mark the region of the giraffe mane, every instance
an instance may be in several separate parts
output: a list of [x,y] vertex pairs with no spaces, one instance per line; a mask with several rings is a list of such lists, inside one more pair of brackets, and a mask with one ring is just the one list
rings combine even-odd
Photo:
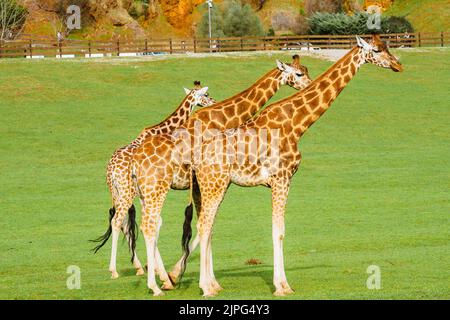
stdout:
[[[346,59],[357,50],[360,48],[356,46],[353,48],[337,61],[329,68],[322,74],[310,83],[307,87],[300,91],[294,94],[294,95],[299,96],[305,94],[308,90],[312,88],[318,83],[328,76],[334,71],[334,67],[336,66]],[[280,105],[291,100],[293,96],[289,96],[277,102],[269,106]],[[268,109],[266,107],[264,110]]]
[[207,112],[209,110],[214,109],[220,107],[224,104],[236,99],[239,96],[244,95],[250,92],[254,87],[259,85],[262,81],[271,74],[273,73],[273,76],[275,76],[279,73],[281,73],[281,72],[278,68],[274,68],[259,78],[253,85],[242,91],[220,102],[208,107],[204,107],[200,110],[197,111]]

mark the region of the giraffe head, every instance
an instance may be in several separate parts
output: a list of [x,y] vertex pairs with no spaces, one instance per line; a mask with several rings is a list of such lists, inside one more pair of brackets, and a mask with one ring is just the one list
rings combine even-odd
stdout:
[[205,107],[210,106],[216,103],[214,99],[209,96],[208,91],[208,87],[201,87],[199,81],[197,81],[196,80],[194,89],[190,90],[185,88],[184,89],[187,95],[186,99],[190,100],[191,110],[192,111],[195,106]]
[[281,85],[289,85],[295,89],[300,90],[304,88],[310,84],[312,80],[309,76],[308,69],[300,64],[298,55],[293,55],[293,63],[290,65],[277,60],[277,66],[281,73]]
[[389,68],[396,72],[400,72],[403,71],[403,67],[399,61],[394,55],[390,53],[387,46],[385,42],[383,42],[377,34],[373,34],[371,42],[367,42],[361,38],[357,36],[356,38],[358,47],[361,48],[361,53],[365,63],[371,63],[379,66],[385,68]]

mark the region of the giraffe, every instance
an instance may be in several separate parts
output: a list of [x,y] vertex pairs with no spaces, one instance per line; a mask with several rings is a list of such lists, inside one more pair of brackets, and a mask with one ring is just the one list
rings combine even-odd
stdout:
[[[185,130],[191,138],[196,135],[196,130],[202,131],[202,136],[206,137],[226,129],[236,127],[248,120],[256,114],[276,92],[280,87],[280,85],[286,84],[298,90],[305,88],[312,80],[310,79],[308,68],[300,63],[300,56],[296,54],[292,56],[292,64],[288,65],[277,60],[277,67],[256,82],[254,86],[242,92],[241,97],[227,101],[225,100],[221,109],[215,106],[201,109],[192,115],[185,125],[180,126],[180,131]],[[174,177],[170,187],[175,190],[184,190],[189,188],[190,184],[189,176],[190,172],[189,167],[186,163],[175,168]],[[184,253],[169,273],[172,283],[176,283],[179,276],[182,270],[185,256]],[[194,251],[200,241],[197,235],[194,241],[190,245],[190,252]],[[185,150],[189,150],[189,146],[185,145],[180,148]],[[274,74],[276,75],[273,80],[268,78]],[[195,203],[198,210],[199,203]],[[199,123],[201,128],[196,127]]]
[[[214,276],[212,258],[212,230],[216,213],[223,199],[227,189],[231,183],[248,187],[262,185],[272,189],[272,235],[274,259],[274,267],[273,284],[275,288],[274,296],[283,296],[293,292],[287,281],[284,268],[283,243],[285,236],[284,214],[291,179],[298,169],[301,159],[298,143],[303,134],[321,117],[363,64],[369,63],[398,72],[403,70],[402,64],[389,51],[378,35],[373,35],[370,44],[357,36],[357,45],[323,74],[302,91],[267,107],[256,117],[234,130],[226,131],[201,144],[202,158],[191,163],[192,173],[192,192],[201,199],[200,210],[197,225],[197,231],[200,237],[200,275],[199,284],[204,296],[215,296],[221,288]],[[189,250],[190,226],[192,215],[187,214],[183,228],[183,250]],[[268,134],[267,143],[261,143],[262,132]],[[266,158],[260,155],[270,154],[271,158]]]
[[[162,222],[159,213],[162,207],[166,194],[170,188],[177,190],[189,189],[190,183],[189,174],[190,170],[188,165],[173,166],[170,162],[172,143],[170,135],[158,135],[162,139],[155,139],[153,144],[153,138],[148,136],[134,152],[132,162],[132,176],[142,204],[142,217],[141,226],[147,246],[148,274],[147,286],[157,295],[164,294],[156,284],[154,268],[159,262],[154,255],[158,252],[156,242]],[[283,85],[288,85],[298,90],[307,86],[311,81],[306,67],[300,65],[298,55],[294,55],[291,66],[277,60],[277,68],[270,71],[249,88],[234,96],[210,107],[203,108],[194,113],[184,125],[179,128],[191,136],[195,134],[196,124],[201,123],[209,133],[237,126],[251,118],[275,93]],[[169,275],[173,284],[177,278]],[[162,287],[167,290],[167,285]],[[139,183],[135,182],[139,179]]]
[[[120,230],[124,233],[127,239],[132,256],[131,260],[137,271],[136,275],[143,275],[144,271],[135,251],[135,209],[132,202],[135,197],[135,192],[132,185],[128,185],[128,176],[130,173],[130,160],[134,151],[142,142],[147,137],[153,135],[170,133],[186,121],[193,110],[195,106],[207,107],[217,102],[208,95],[208,87],[202,87],[199,80],[193,82],[195,87],[191,90],[184,88],[186,96],[174,112],[159,124],[143,129],[136,139],[129,144],[115,151],[109,161],[107,168],[107,182],[112,198],[113,207],[110,210],[110,224],[108,230],[104,235],[93,241],[101,243],[93,249],[96,252],[103,246],[112,234],[112,247],[109,271],[111,272],[113,280],[119,277],[116,268],[117,243]],[[127,211],[129,214],[129,219],[125,220]]]

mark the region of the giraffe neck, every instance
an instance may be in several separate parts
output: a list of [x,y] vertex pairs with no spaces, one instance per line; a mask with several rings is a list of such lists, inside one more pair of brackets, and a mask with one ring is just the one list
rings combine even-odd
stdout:
[[192,97],[189,94],[182,102],[175,111],[164,120],[158,124],[151,127],[146,127],[132,143],[134,145],[138,145],[142,143],[148,136],[158,134],[167,134],[171,133],[187,121],[194,107],[194,102]]
[[253,85],[249,88],[241,93],[241,97],[251,102],[250,105],[242,104],[237,104],[236,115],[249,114],[252,116],[258,112],[275,94],[279,90],[281,86],[282,76],[282,72],[276,68],[266,74],[261,78]]
[[282,72],[275,68],[263,76],[250,87],[247,89],[227,99],[210,107],[203,108],[195,112],[183,127],[193,130],[200,122],[205,129],[215,129],[222,130],[237,127],[255,115],[276,92],[280,88],[282,79]]
[[286,125],[293,129],[292,132],[296,141],[320,118],[355,75],[364,61],[361,49],[356,47],[350,51],[321,76],[312,83],[303,91],[293,96],[290,100],[293,104],[293,108],[288,108],[286,121]]

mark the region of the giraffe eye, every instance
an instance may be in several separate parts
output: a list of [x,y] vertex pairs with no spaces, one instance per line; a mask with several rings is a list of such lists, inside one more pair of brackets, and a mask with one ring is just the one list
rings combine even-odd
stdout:
[[301,73],[296,73],[296,76],[300,77],[304,75]]

